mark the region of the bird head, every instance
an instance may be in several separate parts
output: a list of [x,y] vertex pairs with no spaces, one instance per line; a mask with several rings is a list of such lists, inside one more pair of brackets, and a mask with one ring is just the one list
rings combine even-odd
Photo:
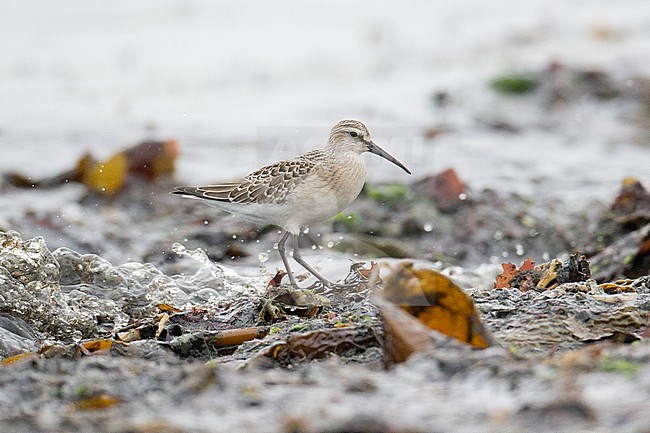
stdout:
[[400,162],[373,142],[369,130],[362,122],[355,120],[344,120],[339,122],[332,128],[328,146],[338,153],[347,152],[352,152],[359,154],[366,152],[373,153],[393,163],[411,175],[411,171]]

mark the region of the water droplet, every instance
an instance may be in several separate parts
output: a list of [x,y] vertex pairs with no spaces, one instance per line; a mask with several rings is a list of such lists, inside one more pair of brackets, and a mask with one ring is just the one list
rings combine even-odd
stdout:
[[517,244],[516,247],[516,254],[519,256],[521,256],[525,253],[524,248],[521,244]]
[[460,193],[462,194],[459,194],[458,198],[461,200],[465,200],[467,199],[467,195],[464,193]]
[[237,235],[235,234],[233,234],[232,237],[232,239],[237,239]]
[[262,263],[264,263],[268,261],[269,257],[270,256],[266,253],[260,253],[258,256],[259,261]]
[[204,225],[208,225],[209,223],[209,221],[208,220],[204,220]]
[[428,222],[424,224],[423,228],[425,232],[431,232],[433,229],[433,224],[429,222]]
[[504,236],[503,232],[501,230],[497,230],[494,234],[493,236],[495,240],[502,240]]
[[328,248],[332,248],[334,246],[334,242],[331,241],[327,243]]
[[304,234],[308,234],[310,230],[309,227],[306,227],[303,231]]

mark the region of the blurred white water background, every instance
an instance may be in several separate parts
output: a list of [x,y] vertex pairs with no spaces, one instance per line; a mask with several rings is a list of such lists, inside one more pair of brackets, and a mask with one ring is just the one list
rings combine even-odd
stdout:
[[[240,176],[261,165],[323,144],[332,125],[342,118],[358,118],[369,125],[379,143],[413,169],[416,178],[453,166],[469,185],[577,200],[591,198],[610,200],[624,176],[635,176],[650,184],[647,113],[641,118],[638,99],[616,98],[602,101],[586,96],[553,110],[545,110],[540,97],[502,97],[489,88],[490,79],[503,74],[546,71],[555,63],[569,68],[602,71],[623,85],[637,86],[650,76],[650,11],[647,1],[493,1],[307,2],[143,1],[136,2],[52,1],[1,1],[0,28],[0,171],[19,170],[31,176],[49,175],[70,168],[86,149],[101,158],[146,137],[177,138],[181,148],[177,177],[185,183],[202,183]],[[401,171],[370,156],[369,180],[402,180]],[[493,123],[515,125],[515,133],[487,126]],[[445,131],[434,139],[422,138],[431,127]]]

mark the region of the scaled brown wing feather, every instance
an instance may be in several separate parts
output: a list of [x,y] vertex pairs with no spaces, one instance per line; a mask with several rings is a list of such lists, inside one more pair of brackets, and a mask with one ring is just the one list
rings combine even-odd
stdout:
[[270,165],[265,166],[243,178],[239,185],[233,189],[230,195],[230,200],[237,203],[249,203],[266,204],[270,203],[279,204],[283,203],[292,190],[302,182],[308,174],[317,164],[308,154]]
[[189,195],[211,200],[241,203],[255,203],[259,204],[272,203],[280,204],[284,202],[287,196],[295,187],[301,183],[318,162],[320,155],[318,150],[305,155],[263,167],[239,180],[199,187],[179,187],[175,188],[174,194]]

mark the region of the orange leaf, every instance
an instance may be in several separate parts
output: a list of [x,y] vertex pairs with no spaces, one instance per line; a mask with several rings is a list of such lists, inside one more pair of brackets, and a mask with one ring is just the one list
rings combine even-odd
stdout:
[[155,306],[162,312],[175,313],[179,313],[183,311],[183,310],[177,308],[169,304],[164,303],[160,303]]
[[251,327],[247,328],[243,328],[226,330],[220,331],[213,336],[212,342],[214,346],[219,347],[238,345],[250,340],[264,338],[268,333],[268,328],[264,327]]
[[37,355],[33,352],[25,352],[27,353],[22,353],[12,356],[4,358],[0,363],[4,365],[8,365],[20,362],[28,359],[35,358]]
[[103,350],[107,350],[112,348],[114,342],[112,340],[108,340],[104,339],[105,340],[94,340],[82,343],[81,342],[81,346],[86,350],[91,353]]
[[521,267],[517,270],[515,265],[509,262],[501,265],[504,271],[504,272],[496,276],[496,281],[494,287],[498,289],[506,288],[510,288],[512,279],[521,272],[530,271],[535,269],[535,262],[529,257],[527,257]]
[[502,288],[510,288],[510,282],[516,273],[516,266],[510,262],[508,263],[502,263],[501,265],[503,269],[502,273],[496,276],[495,288],[499,289]]
[[121,400],[117,397],[107,394],[100,394],[95,396],[78,401],[73,404],[74,409],[79,410],[98,410],[108,408],[121,403]]
[[529,257],[527,257],[524,262],[519,269],[520,272],[523,271],[533,270],[535,267],[535,262]]
[[493,344],[492,338],[484,327],[471,299],[462,289],[445,276],[435,271],[428,269],[415,270],[411,265],[403,265],[393,274],[387,282],[384,294],[388,300],[399,305],[405,310],[431,329],[441,332],[458,340],[469,344],[476,348],[485,348]]

